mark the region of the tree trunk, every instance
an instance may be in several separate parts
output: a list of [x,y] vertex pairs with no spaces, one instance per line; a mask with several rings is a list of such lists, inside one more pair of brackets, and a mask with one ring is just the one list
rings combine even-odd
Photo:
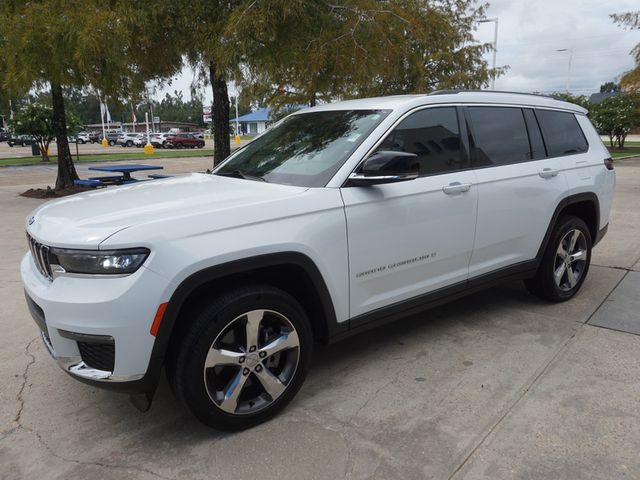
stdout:
[[41,139],[36,142],[41,155],[42,161],[43,162],[50,162],[50,159],[47,152],[48,150],[48,143],[43,139]]
[[212,126],[214,142],[214,167],[230,155],[230,127],[229,100],[226,80],[224,73],[217,70],[217,66],[215,62],[210,62],[209,69],[210,81],[212,86],[213,96],[213,117]]
[[66,118],[62,88],[60,84],[51,83],[51,89],[53,113],[53,128],[56,137],[58,154],[58,172],[55,186],[55,190],[60,190],[73,186],[75,180],[79,178],[75,169],[72,159],[67,136]]

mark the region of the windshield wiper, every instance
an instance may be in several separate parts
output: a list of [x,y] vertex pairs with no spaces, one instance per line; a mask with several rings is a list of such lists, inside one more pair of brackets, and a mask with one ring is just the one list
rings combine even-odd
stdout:
[[219,172],[215,173],[216,175],[225,176],[250,180],[268,182],[265,178],[256,176],[253,176],[245,174],[238,170],[234,170],[230,172]]

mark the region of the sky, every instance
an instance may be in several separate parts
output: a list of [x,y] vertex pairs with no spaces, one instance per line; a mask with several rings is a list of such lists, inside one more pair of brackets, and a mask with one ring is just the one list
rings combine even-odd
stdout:
[[[599,90],[600,85],[608,81],[617,81],[622,73],[633,68],[635,62],[630,54],[631,49],[640,42],[640,30],[626,30],[614,24],[608,14],[640,9],[639,0],[613,0],[607,1],[585,0],[492,0],[486,14],[487,18],[498,18],[497,66],[509,66],[507,73],[497,79],[495,89],[502,90],[548,93],[565,90],[569,79],[569,91],[574,94],[588,95]],[[182,90],[185,98],[189,98],[193,73],[186,67],[170,84],[157,90],[156,97],[161,99],[167,91]],[[475,34],[479,42],[493,42],[494,23],[484,23],[479,25]],[[211,103],[211,90],[208,86],[204,91],[206,103]],[[485,57],[491,67],[492,54],[488,53]],[[230,94],[235,95],[235,88],[231,84]],[[571,70],[567,69],[571,58]]]

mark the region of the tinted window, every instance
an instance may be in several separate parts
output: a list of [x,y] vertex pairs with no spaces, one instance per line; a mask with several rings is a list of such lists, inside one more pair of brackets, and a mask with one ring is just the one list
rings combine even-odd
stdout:
[[522,110],[518,108],[500,107],[469,107],[469,112],[472,124],[474,139],[474,166],[504,165],[526,161],[531,158],[529,139]]
[[461,147],[459,126],[455,107],[439,107],[422,110],[412,114],[406,118],[389,134],[378,148],[378,151],[388,150],[412,153],[416,154],[420,169],[420,175],[429,175],[457,170],[461,169]]
[[541,159],[546,157],[546,152],[544,143],[538,122],[532,109],[523,109],[525,119],[529,133],[529,137],[530,141],[533,159]]
[[547,110],[537,110],[536,114],[544,134],[549,156],[558,156],[586,152],[588,149],[588,144],[574,114],[570,113]]
[[291,115],[232,155],[216,170],[214,174],[251,178],[276,183],[309,187],[325,186],[346,160],[381,121],[388,115],[389,111],[367,110],[337,110],[335,111],[321,111]]

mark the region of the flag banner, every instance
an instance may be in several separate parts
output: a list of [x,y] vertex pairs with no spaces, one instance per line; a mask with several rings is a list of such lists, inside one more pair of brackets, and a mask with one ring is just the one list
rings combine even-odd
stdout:
[[106,115],[107,123],[111,123],[112,121],[112,119],[107,105],[105,101],[105,103],[104,106]]

